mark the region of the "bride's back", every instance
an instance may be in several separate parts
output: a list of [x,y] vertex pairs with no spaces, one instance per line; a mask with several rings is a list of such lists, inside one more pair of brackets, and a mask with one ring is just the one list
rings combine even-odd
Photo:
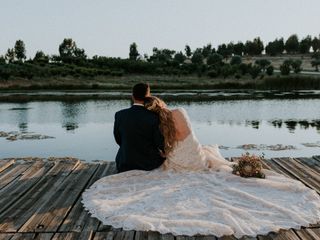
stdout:
[[181,109],[176,109],[172,110],[172,116],[175,124],[176,132],[176,139],[177,141],[181,141],[185,139],[191,132],[191,130],[187,119],[185,115]]
[[167,170],[170,169],[178,171],[202,170],[207,168],[204,160],[205,156],[203,154],[201,150],[201,146],[192,131],[189,119],[187,114],[184,109],[180,108],[172,110],[172,116],[175,124],[176,132],[176,138],[177,142],[172,152],[168,155],[166,160],[163,165],[163,169]]

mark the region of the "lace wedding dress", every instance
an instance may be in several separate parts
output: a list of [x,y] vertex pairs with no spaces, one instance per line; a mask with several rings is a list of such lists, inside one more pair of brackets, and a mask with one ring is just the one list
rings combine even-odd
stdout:
[[[83,204],[93,217],[98,218],[103,224],[127,230],[155,231],[177,235],[214,235],[219,237],[225,235],[233,235],[238,238],[245,235],[254,236],[260,234],[264,235],[271,231],[277,232],[281,229],[298,228],[320,221],[320,197],[315,191],[308,188],[300,182],[265,169],[266,179],[248,178],[242,178],[232,174],[231,163],[224,159],[220,154],[217,146],[201,146],[192,131],[183,141],[178,142],[173,152],[161,168],[149,172],[136,170],[105,177],[99,180],[83,193]],[[188,122],[188,116],[184,110],[180,109]]]

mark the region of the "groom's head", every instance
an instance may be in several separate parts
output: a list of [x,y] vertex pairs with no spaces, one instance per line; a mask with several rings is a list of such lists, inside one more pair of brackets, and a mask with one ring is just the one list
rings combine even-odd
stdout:
[[132,92],[133,101],[136,103],[143,103],[145,97],[150,96],[150,89],[149,84],[145,83],[139,83],[135,85],[134,86]]

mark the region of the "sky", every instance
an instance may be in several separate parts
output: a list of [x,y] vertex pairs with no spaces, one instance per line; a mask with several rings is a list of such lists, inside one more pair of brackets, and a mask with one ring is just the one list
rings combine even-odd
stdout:
[[320,0],[314,0],[53,0],[0,0],[0,55],[4,55],[9,47],[13,47],[16,40],[21,38],[25,43],[28,57],[33,57],[37,50],[41,50],[48,54],[58,54],[58,47],[64,38],[71,38],[76,41],[78,48],[84,48],[89,57],[96,55],[115,57],[128,57],[129,45],[133,42],[137,42],[139,54],[152,53],[153,47],[166,48],[181,51],[187,43],[194,49],[210,43],[215,47],[219,44],[224,43],[251,40],[259,35],[265,43],[279,37],[286,38],[296,32],[300,38],[307,35],[316,36],[320,35]]

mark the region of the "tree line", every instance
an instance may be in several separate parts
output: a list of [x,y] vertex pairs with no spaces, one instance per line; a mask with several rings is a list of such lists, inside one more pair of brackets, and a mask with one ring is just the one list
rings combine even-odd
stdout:
[[[127,74],[182,75],[196,74],[200,77],[204,75],[214,78],[219,76],[224,78],[231,77],[239,78],[248,75],[254,79],[260,76],[262,78],[266,75],[273,75],[274,68],[269,60],[261,58],[252,63],[243,63],[241,59],[245,56],[255,56],[263,54],[273,56],[284,54],[306,54],[310,53],[312,48],[312,64],[317,72],[320,64],[320,38],[308,36],[299,40],[298,36],[294,34],[284,41],[283,37],[270,42],[265,46],[260,37],[244,42],[221,44],[214,48],[211,44],[192,50],[189,45],[186,45],[184,51],[177,51],[169,49],[162,49],[154,48],[150,57],[146,54],[142,55],[139,53],[137,43],[132,43],[129,47],[129,54],[128,58],[116,58],[96,55],[89,59],[84,49],[78,47],[76,43],[73,39],[69,38],[64,39],[58,48],[60,54],[56,55],[50,55],[46,54],[42,51],[37,51],[34,57],[27,59],[25,43],[21,40],[17,40],[13,48],[9,48],[4,56],[0,56],[0,79],[5,80],[12,78],[18,78],[31,79],[35,77],[41,78],[50,77],[64,77],[71,76],[77,78],[83,77],[112,76],[120,76]],[[280,67],[281,74],[288,75],[292,72],[299,73],[302,69],[302,64],[301,60],[286,59]]]

